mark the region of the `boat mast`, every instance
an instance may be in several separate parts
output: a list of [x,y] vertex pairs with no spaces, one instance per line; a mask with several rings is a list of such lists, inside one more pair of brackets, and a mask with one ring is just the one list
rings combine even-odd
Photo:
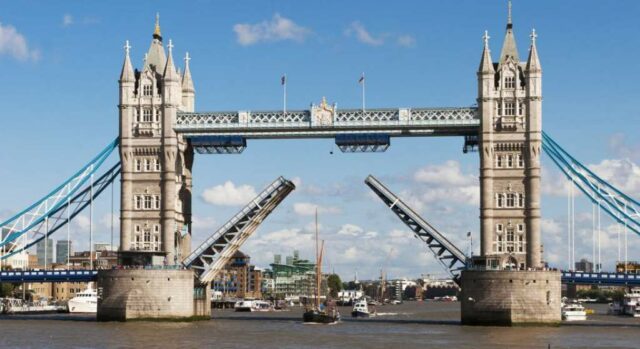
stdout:
[[319,246],[318,241],[319,241],[318,236],[318,211],[316,207],[315,214],[315,242],[316,264],[316,274],[315,297],[315,305],[316,309],[319,309],[319,301],[320,285],[319,280],[320,270],[321,266],[320,265]]

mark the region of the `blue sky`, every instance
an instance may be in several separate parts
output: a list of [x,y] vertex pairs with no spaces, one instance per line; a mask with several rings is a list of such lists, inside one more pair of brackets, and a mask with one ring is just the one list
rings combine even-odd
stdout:
[[[67,177],[117,135],[117,82],[123,59],[124,40],[131,40],[133,65],[139,68],[150,43],[156,11],[160,12],[163,37],[174,41],[174,56],[178,63],[188,50],[196,89],[196,111],[278,109],[282,106],[281,74],[288,75],[288,109],[304,109],[324,96],[340,108],[357,107],[361,104],[358,79],[363,70],[367,77],[367,107],[470,106],[476,101],[476,76],[484,30],[489,30],[494,60],[498,57],[506,23],[506,1],[324,1],[311,3],[295,1],[135,1],[90,2],[0,1],[0,65],[2,108],[0,134],[0,219],[25,207]],[[427,138],[394,140],[385,154],[329,154],[333,148],[331,140],[252,141],[242,156],[197,156],[194,173],[194,241],[200,241],[240,208],[231,204],[262,188],[278,175],[296,179],[300,187],[262,226],[244,249],[257,265],[266,266],[274,253],[289,254],[294,247],[311,258],[308,205],[321,205],[322,233],[327,240],[329,265],[349,279],[357,268],[362,277],[374,277],[392,247],[389,269],[391,277],[443,274],[424,246],[415,243],[406,228],[371,195],[362,180],[370,173],[382,178],[393,190],[405,194],[424,216],[465,248],[464,234],[471,230],[478,239],[477,154],[461,154],[462,138]],[[635,102],[640,94],[638,52],[640,3],[633,1],[602,2],[515,1],[513,7],[514,28],[521,57],[526,57],[531,27],[538,31],[538,48],[543,68],[543,128],[571,152],[635,197],[640,197],[639,112]],[[551,161],[545,159],[544,240],[547,257],[555,266],[566,267],[566,197]],[[591,257],[591,207],[579,199],[577,257]],[[610,221],[602,220],[607,233],[603,243],[603,261],[610,270],[617,255],[617,237]],[[108,240],[108,199],[98,202],[96,218],[99,239]],[[74,224],[74,235],[86,244],[86,221]],[[434,173],[442,175],[441,181],[424,180]],[[640,259],[640,251],[630,251],[630,257]],[[630,245],[638,241],[636,236],[629,236]]]

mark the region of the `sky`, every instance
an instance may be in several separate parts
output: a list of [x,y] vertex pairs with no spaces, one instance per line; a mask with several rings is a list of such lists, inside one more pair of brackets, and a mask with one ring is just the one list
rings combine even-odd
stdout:
[[[181,66],[187,50],[196,91],[196,111],[245,110],[279,110],[282,106],[281,74],[288,74],[288,109],[304,109],[325,97],[340,108],[356,108],[361,105],[360,74],[365,71],[368,108],[472,106],[477,94],[476,74],[482,49],[482,34],[488,30],[494,60],[499,56],[507,17],[507,1],[287,1],[115,1],[105,2],[0,0],[0,179],[0,221],[27,206],[65,180],[118,135],[118,79],[123,60],[125,39],[130,41],[132,62],[138,69],[151,42],[155,18],[158,11],[164,40],[173,39],[175,60]],[[374,174],[466,252],[470,247],[465,233],[472,232],[475,253],[479,250],[478,154],[462,154],[463,139],[453,138],[394,138],[385,154],[341,154],[330,140],[286,140],[250,141],[243,155],[197,155],[194,167],[193,247],[215,231],[258,192],[280,175],[294,181],[298,187],[242,247],[256,265],[266,268],[276,254],[289,255],[297,248],[304,258],[313,259],[313,212],[318,206],[321,238],[326,240],[326,267],[346,278],[375,278],[384,267],[390,278],[446,274],[427,250],[363,183],[367,175]],[[638,43],[640,4],[636,1],[515,1],[513,5],[513,21],[520,57],[526,57],[532,27],[538,32],[537,46],[543,69],[543,128],[569,152],[631,196],[640,198],[640,112],[637,106],[640,47]],[[543,158],[542,237],[546,259],[554,267],[567,267],[567,205],[566,182],[548,158]],[[576,257],[592,259],[592,207],[579,195],[576,201]],[[604,216],[600,225],[603,269],[611,270],[618,255],[618,227]],[[110,196],[108,192],[96,202],[94,221],[97,241],[110,241]],[[88,212],[71,224],[76,248],[88,248]],[[629,259],[640,259],[640,249],[628,248]],[[639,238],[629,232],[628,246],[638,246]]]

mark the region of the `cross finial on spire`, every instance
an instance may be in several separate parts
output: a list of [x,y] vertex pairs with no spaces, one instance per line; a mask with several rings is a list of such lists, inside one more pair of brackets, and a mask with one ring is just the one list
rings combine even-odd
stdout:
[[174,46],[172,43],[172,40],[170,39],[169,38],[169,42],[167,46],[167,47],[169,51],[169,55],[170,53],[171,55],[172,49]]
[[185,60],[186,65],[188,65],[190,60],[191,60],[191,58],[188,52],[186,52],[184,60]]
[[532,30],[532,33],[530,35],[532,45],[535,45],[536,40],[538,35],[537,36],[536,31],[534,27]]
[[510,0],[508,2],[508,24],[512,24],[512,1]]
[[483,36],[483,40],[485,47],[488,47],[490,36],[489,37],[488,32],[486,29]]
[[131,46],[130,47],[129,40],[127,40],[125,41],[125,45],[124,47],[126,55],[129,55]]

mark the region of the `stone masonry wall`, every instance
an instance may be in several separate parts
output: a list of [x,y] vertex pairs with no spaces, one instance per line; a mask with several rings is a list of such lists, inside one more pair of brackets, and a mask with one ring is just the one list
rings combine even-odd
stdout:
[[555,324],[561,322],[561,284],[560,273],[555,271],[478,271],[469,270],[462,273],[461,296],[462,323],[474,325],[503,325],[526,324]]
[[97,281],[98,293],[98,311],[97,316],[99,321],[124,321],[132,319],[155,319],[186,318],[194,316],[194,276],[192,270],[105,270],[99,272]]

